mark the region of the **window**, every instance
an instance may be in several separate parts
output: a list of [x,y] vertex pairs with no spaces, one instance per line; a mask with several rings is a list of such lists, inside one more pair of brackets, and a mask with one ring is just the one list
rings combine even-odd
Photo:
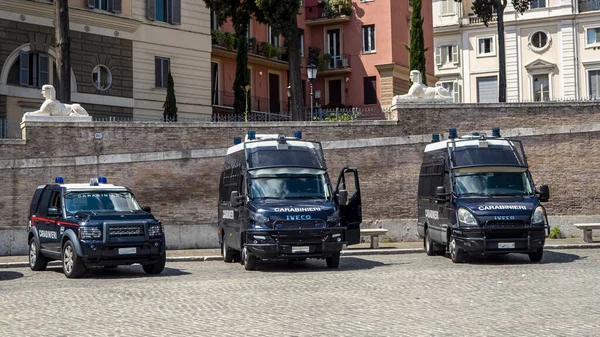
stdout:
[[378,104],[376,85],[376,77],[374,76],[372,77],[365,77],[364,80],[364,105]]
[[303,57],[304,57],[305,42],[304,31],[303,29],[298,29],[299,31],[299,41],[300,47],[299,45],[300,51],[300,56]]
[[269,26],[268,29],[268,33],[269,43],[274,46],[279,46],[279,36],[274,34],[272,27]]
[[94,86],[99,90],[107,90],[111,86],[112,82],[112,76],[110,70],[106,66],[102,65],[97,65],[92,72],[92,78]]
[[590,70],[592,71],[588,71],[589,91],[589,95],[591,99],[600,99],[600,70]]
[[108,6],[109,0],[94,0],[94,8],[102,10],[108,11]]
[[478,46],[477,55],[480,56],[491,56],[495,55],[495,47],[494,38],[492,37],[484,37],[482,38],[478,38]]
[[530,39],[530,43],[533,48],[538,50],[543,49],[548,46],[549,40],[548,34],[547,33],[542,31],[538,31],[538,32],[533,33]]
[[362,27],[363,39],[363,52],[367,53],[368,52],[375,52],[376,50],[375,39],[375,26],[373,25],[367,25]]
[[545,8],[546,6],[546,0],[531,0],[530,4],[530,8],[532,9],[541,8]]
[[170,58],[155,57],[155,88],[167,88],[167,83],[168,75],[170,71]]
[[459,60],[458,45],[444,45],[436,47],[436,64],[441,67],[456,66],[458,65]]
[[181,0],[147,0],[147,18],[151,20],[156,21],[179,25],[181,22]]
[[489,103],[498,102],[498,81],[496,76],[488,76],[484,77],[479,77],[476,79],[477,89],[477,103]]
[[533,88],[533,97],[534,101],[546,101],[550,100],[550,90],[549,81],[550,77],[549,74],[536,74],[532,76]]
[[8,79],[8,83],[27,87],[40,88],[46,84],[52,84],[50,81],[50,58],[47,54],[34,52],[27,52],[21,51],[18,59],[11,68]]
[[440,82],[440,85],[450,93],[450,96],[454,96],[454,82]]
[[121,13],[122,9],[122,0],[87,0],[89,9],[94,9],[112,12],[115,13]]
[[441,11],[442,15],[449,15],[454,14],[455,10],[454,0],[441,0]]
[[591,46],[600,45],[600,27],[596,27],[594,28],[588,28],[587,31],[587,37],[586,41],[587,46]]

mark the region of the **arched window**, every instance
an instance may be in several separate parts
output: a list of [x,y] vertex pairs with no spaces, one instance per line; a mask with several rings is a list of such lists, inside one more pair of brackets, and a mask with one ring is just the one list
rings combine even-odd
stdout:
[[42,52],[20,51],[19,56],[11,67],[8,75],[7,84],[35,88],[40,88],[46,84],[53,84],[55,81],[55,64],[49,55]]

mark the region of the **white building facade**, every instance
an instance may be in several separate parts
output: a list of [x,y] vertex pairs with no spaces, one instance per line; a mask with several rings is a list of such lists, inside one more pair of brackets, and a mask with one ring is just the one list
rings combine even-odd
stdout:
[[[505,39],[507,90],[507,101],[526,101],[600,99],[600,0],[533,0],[529,10],[522,15],[515,12],[514,8],[509,4],[505,11]],[[463,0],[462,4],[451,0],[433,0],[433,13],[435,60],[435,75],[440,78],[441,85],[451,91],[456,103],[498,102],[498,39],[496,18],[486,27],[471,9],[472,0]]]

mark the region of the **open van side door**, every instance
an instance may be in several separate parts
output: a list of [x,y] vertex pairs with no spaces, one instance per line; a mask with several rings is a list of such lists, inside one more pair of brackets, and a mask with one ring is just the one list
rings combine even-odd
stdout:
[[[361,194],[359,182],[358,172],[356,168],[343,168],[340,173],[338,180],[335,194],[340,211],[340,222],[342,226],[346,227],[346,232],[345,236],[348,245],[358,244],[360,241],[360,225],[362,221],[362,209]],[[345,204],[341,203],[339,197],[340,191],[346,191],[347,195],[347,200]]]

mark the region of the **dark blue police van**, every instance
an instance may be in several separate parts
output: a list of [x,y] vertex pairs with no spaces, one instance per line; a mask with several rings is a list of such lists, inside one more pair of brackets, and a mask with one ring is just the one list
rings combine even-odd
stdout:
[[542,260],[545,240],[549,233],[549,227],[545,209],[540,203],[549,200],[549,187],[543,184],[536,190],[529,168],[522,142],[501,137],[499,128],[493,128],[491,137],[477,133],[459,138],[456,129],[450,129],[449,139],[440,141],[440,135],[434,133],[432,143],[426,146],[419,177],[418,196],[418,234],[424,241],[424,247],[427,255],[445,254],[448,250],[454,263],[464,262],[465,255],[488,255],[512,253],[528,254],[531,261],[536,262]]
[[63,177],[57,177],[54,184],[41,185],[36,189],[30,205],[28,229],[29,263],[32,270],[39,271],[46,269],[48,261],[61,260],[64,274],[69,278],[81,277],[89,266],[103,266],[109,268],[124,265],[139,263],[147,274],[157,274],[162,272],[166,264],[165,238],[162,224],[152,215],[150,207],[140,207],[132,192],[126,187],[108,184],[105,177],[91,179],[90,184],[65,184]]
[[220,179],[218,210],[218,237],[225,262],[240,262],[248,270],[256,269],[257,260],[280,260],[297,261],[312,258],[326,259],[328,268],[338,268],[340,259],[340,252],[348,245],[359,243],[362,217],[360,189],[357,170],[353,168],[343,168],[334,191],[330,182],[321,143],[302,140],[302,132],[296,132],[292,138],[281,135],[258,135],[253,131],[249,131],[244,142],[239,137],[234,140],[234,145],[228,149]]

